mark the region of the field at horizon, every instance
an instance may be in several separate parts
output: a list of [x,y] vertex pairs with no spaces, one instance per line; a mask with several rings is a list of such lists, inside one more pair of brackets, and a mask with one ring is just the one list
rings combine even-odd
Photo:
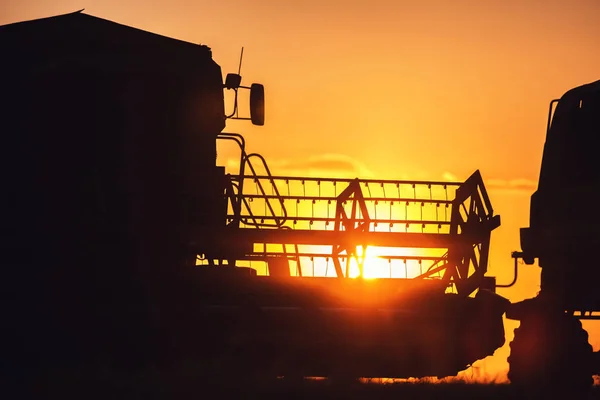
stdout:
[[394,382],[379,382],[375,380],[359,382],[337,382],[329,380],[296,380],[288,381],[284,379],[251,382],[243,379],[226,379],[220,380],[208,379],[192,370],[179,371],[175,373],[148,370],[142,373],[121,375],[105,371],[95,374],[59,372],[40,381],[30,388],[32,394],[52,398],[73,399],[77,398],[96,399],[112,398],[117,399],[167,399],[172,400],[209,397],[222,399],[259,398],[263,400],[284,398],[299,399],[329,399],[333,398],[346,399],[429,399],[446,398],[479,399],[483,398],[494,399],[520,398],[525,399],[596,399],[600,394],[600,386],[596,385],[591,390],[581,393],[568,390],[537,388],[525,390],[507,384],[481,383],[469,383],[459,380],[433,383],[429,380]]

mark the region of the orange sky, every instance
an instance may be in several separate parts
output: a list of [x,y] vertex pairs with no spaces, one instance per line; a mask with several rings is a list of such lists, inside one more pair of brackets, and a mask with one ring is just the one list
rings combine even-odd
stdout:
[[[498,276],[501,283],[511,279],[511,251],[519,248],[518,228],[528,225],[529,196],[535,190],[544,139],[548,102],[576,85],[600,79],[599,25],[600,2],[595,0],[493,1],[310,0],[289,2],[266,1],[138,0],[26,0],[0,3],[0,24],[87,9],[86,13],[180,39],[209,45],[224,73],[237,71],[240,47],[244,45],[243,83],[260,82],[266,86],[266,126],[253,127],[246,123],[228,123],[228,130],[245,133],[251,150],[265,155],[276,174],[306,169],[311,165],[324,176],[344,174],[351,176],[439,180],[453,176],[463,179],[480,168],[497,212],[502,216],[502,226],[493,233],[490,274]],[[523,266],[519,283],[512,289],[499,291],[514,301],[535,295],[539,287],[539,268]],[[493,373],[503,374],[507,351],[504,347],[487,367]],[[594,349],[600,348],[600,327],[588,322]],[[508,340],[512,337],[513,322],[507,325]]]

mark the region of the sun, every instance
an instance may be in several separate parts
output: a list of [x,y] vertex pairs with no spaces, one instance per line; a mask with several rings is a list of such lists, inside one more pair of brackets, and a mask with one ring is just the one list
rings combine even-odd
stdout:
[[[396,248],[372,247],[367,247],[364,253],[363,274],[363,279],[400,278],[413,278],[423,273],[423,272],[432,261],[425,261],[421,265],[418,259],[424,256],[435,259],[442,256],[441,252],[430,249]],[[348,276],[351,278],[359,278],[360,272],[357,260],[351,259]],[[363,252],[362,247],[357,247],[356,252],[358,258],[363,257]]]
[[[385,253],[380,248],[372,247],[367,247],[363,254],[363,247],[358,246],[356,252],[358,258],[364,257],[363,269],[363,278],[367,279],[388,278],[392,277],[392,267],[390,262],[384,258],[380,257]],[[357,260],[352,260],[350,264],[349,275],[350,278],[357,278],[360,276],[360,272]]]

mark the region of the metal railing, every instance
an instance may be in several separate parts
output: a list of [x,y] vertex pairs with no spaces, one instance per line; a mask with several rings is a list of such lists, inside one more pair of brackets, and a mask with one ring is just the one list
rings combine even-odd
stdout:
[[[300,177],[273,175],[263,157],[255,153],[246,155],[244,138],[236,134],[223,134],[219,138],[236,141],[241,149],[239,174],[228,175],[226,195],[228,200],[227,229],[221,233],[223,243],[246,243],[251,250],[237,256],[239,260],[261,261],[267,264],[275,257],[295,262],[297,274],[302,275],[302,259],[312,263],[315,274],[314,260],[320,258],[325,266],[325,274],[334,270],[337,277],[350,277],[350,261],[354,260],[360,276],[364,276],[368,249],[378,248],[374,258],[389,264],[389,277],[393,277],[392,270],[404,270],[403,278],[441,279],[455,288],[457,292],[470,293],[478,287],[487,269],[490,233],[499,223],[499,218],[495,216],[478,170],[464,182]],[[407,266],[413,264],[413,273],[409,273]],[[257,158],[259,162],[258,168],[251,162]]]

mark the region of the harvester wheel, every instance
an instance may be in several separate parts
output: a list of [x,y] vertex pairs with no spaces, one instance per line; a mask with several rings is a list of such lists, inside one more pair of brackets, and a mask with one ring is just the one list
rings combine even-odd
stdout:
[[593,350],[588,341],[588,335],[578,319],[564,314],[546,315],[539,314],[534,316],[531,315],[521,320],[521,326],[515,329],[514,339],[510,344],[509,368],[508,377],[512,384],[519,387],[535,389],[542,388],[563,388],[571,390],[585,390],[593,385]]

